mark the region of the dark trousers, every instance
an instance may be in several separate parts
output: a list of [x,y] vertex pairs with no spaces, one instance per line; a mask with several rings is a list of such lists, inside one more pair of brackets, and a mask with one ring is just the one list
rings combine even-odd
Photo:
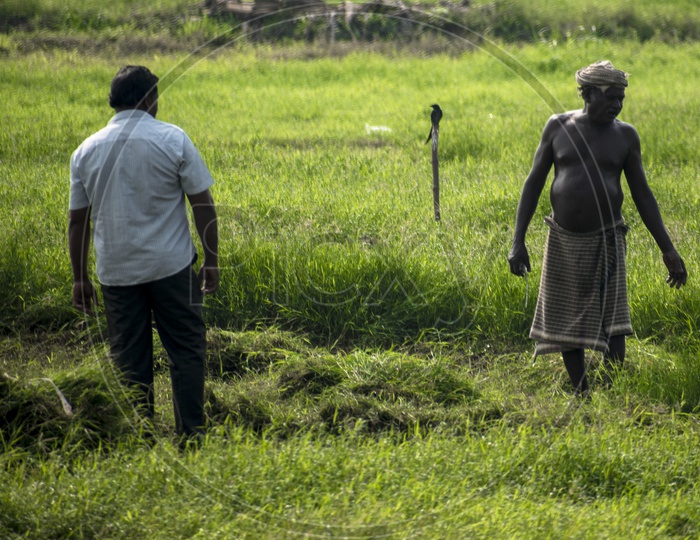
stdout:
[[204,368],[206,348],[206,330],[202,316],[202,294],[197,277],[192,267],[188,266],[175,275],[155,281],[132,286],[101,286],[106,314],[111,355],[128,383],[137,387],[140,392],[139,400],[146,415],[152,417],[154,413],[152,322],[153,316],[160,339],[168,355],[172,386],[176,429],[179,434],[188,435],[202,431],[204,424],[203,404],[204,398]]

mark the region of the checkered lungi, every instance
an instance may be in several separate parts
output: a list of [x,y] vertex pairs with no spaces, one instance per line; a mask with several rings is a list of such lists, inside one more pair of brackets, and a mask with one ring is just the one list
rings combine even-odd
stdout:
[[603,230],[586,233],[576,233],[563,229],[548,216],[545,221],[549,227],[538,298],[534,317],[529,336],[538,342],[535,355],[559,352],[582,348],[606,352],[610,336],[632,334],[632,329],[626,287],[626,235],[628,227],[621,222],[616,223]]

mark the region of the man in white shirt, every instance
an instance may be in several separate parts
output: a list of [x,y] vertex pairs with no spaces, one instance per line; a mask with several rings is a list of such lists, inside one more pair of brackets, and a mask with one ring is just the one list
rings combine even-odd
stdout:
[[[138,388],[140,404],[147,418],[154,415],[152,339],[152,317],[169,358],[177,432],[188,437],[201,431],[204,425],[203,404],[206,331],[202,316],[202,295],[215,292],[219,284],[217,216],[210,190],[213,179],[189,137],[179,127],[156,120],[158,109],[158,78],[144,66],[125,66],[112,79],[109,101],[116,113],[105,127],[85,140],[72,155],[69,213],[69,250],[73,272],[73,305],[89,314],[97,297],[88,275],[88,256],[92,223],[98,277],[103,295],[111,354],[128,383]],[[190,234],[185,198],[192,207],[195,225],[204,250],[204,261],[197,275],[193,269],[197,254]]]

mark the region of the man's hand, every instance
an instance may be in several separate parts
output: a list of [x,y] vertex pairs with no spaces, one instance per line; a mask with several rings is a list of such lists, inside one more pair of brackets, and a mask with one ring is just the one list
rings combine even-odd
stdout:
[[205,264],[200,268],[198,276],[203,294],[212,294],[219,288],[219,270],[218,266],[208,266]]
[[98,306],[98,300],[94,286],[89,280],[84,281],[78,281],[73,283],[72,298],[73,306],[77,309],[92,317],[93,314],[93,304]]
[[531,269],[528,251],[524,243],[520,244],[516,244],[514,243],[509,253],[508,258],[511,273],[517,276],[525,276]]
[[667,252],[663,254],[663,260],[669,272],[666,281],[670,286],[677,289],[686,284],[688,275],[683,261],[679,254],[674,249],[673,251]]

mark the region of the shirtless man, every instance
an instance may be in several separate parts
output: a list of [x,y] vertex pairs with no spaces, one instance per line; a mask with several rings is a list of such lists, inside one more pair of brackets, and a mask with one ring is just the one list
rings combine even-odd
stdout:
[[545,221],[549,227],[538,300],[529,337],[538,341],[535,355],[560,351],[576,394],[588,393],[584,348],[603,351],[607,367],[624,362],[626,335],[632,333],[627,300],[625,260],[625,227],[621,211],[623,200],[620,175],[624,171],[631,195],[642,220],[659,247],[669,273],[666,282],[672,287],[679,288],[687,282],[687,271],[666,230],[655,198],[647,182],[641,159],[640,139],[634,127],[616,119],[622,109],[628,75],[603,60],[580,70],[575,75],[584,104],[583,110],[571,111],[551,116],[544,128],[531,170],[525,182],[517,209],[513,244],[508,256],[511,272],[520,277],[531,270],[525,236],[550,170],[554,165],[554,177],[550,190],[551,214]]

